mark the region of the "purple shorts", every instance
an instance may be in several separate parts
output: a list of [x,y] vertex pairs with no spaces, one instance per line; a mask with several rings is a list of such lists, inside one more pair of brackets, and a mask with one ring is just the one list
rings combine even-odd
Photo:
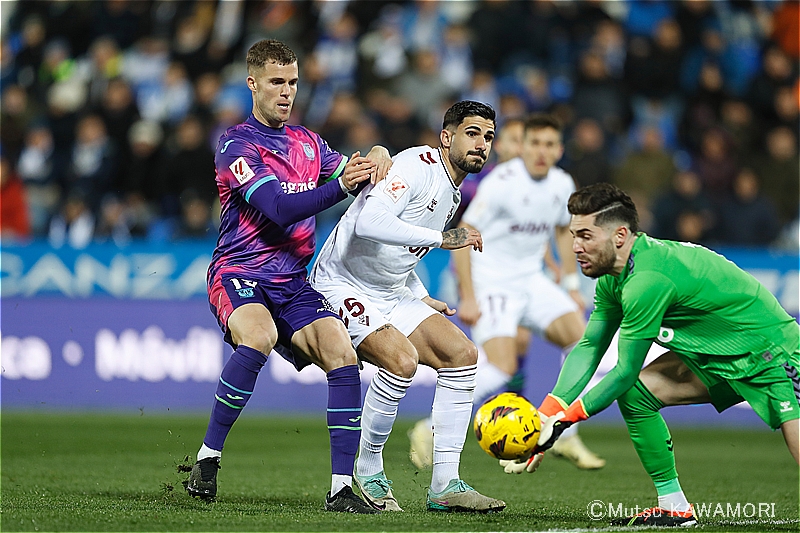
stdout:
[[312,288],[304,276],[296,276],[277,282],[250,273],[232,269],[222,269],[217,272],[213,281],[209,287],[209,302],[211,310],[224,334],[225,341],[236,349],[227,326],[227,321],[234,309],[246,304],[259,303],[265,306],[273,317],[278,333],[278,341],[274,349],[299,370],[312,363],[302,357],[293,353],[291,340],[294,333],[318,319],[330,316],[341,319],[329,303],[322,295]]

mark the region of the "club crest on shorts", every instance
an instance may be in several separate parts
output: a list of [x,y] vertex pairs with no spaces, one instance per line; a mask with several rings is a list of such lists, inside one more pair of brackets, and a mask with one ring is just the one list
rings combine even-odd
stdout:
[[303,142],[302,144],[304,152],[308,160],[315,160],[315,153],[313,148],[309,143]]

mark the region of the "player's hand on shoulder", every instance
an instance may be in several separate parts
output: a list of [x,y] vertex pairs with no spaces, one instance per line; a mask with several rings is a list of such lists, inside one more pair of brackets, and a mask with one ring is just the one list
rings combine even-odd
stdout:
[[465,324],[469,326],[474,326],[477,322],[481,315],[481,313],[478,302],[475,298],[463,298],[459,304],[458,315],[460,320]]
[[353,190],[360,183],[371,178],[372,174],[376,172],[377,168],[375,164],[365,157],[360,156],[360,151],[356,151],[350,158],[346,164],[342,178],[342,183],[347,190]]
[[427,297],[422,298],[422,301],[432,308],[438,312],[442,313],[447,316],[451,316],[455,314],[456,310],[449,308],[447,303],[433,298],[429,296],[425,296]]
[[370,177],[371,183],[374,185],[385,178],[393,162],[390,153],[385,147],[379,145],[375,145],[366,156],[366,159],[375,164],[376,169]]
[[443,236],[441,249],[453,250],[472,246],[474,250],[482,251],[483,241],[480,233],[477,229],[462,227],[457,227],[443,232]]

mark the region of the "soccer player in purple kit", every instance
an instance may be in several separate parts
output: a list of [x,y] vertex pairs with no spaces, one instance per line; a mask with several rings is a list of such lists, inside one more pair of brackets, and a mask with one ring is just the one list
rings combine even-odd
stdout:
[[366,514],[377,512],[352,493],[353,463],[360,439],[361,390],[356,354],[344,325],[328,303],[306,280],[306,268],[315,250],[315,214],[343,200],[360,182],[383,179],[392,161],[386,148],[375,146],[365,158],[357,152],[349,159],[331,149],[320,136],[301,126],[287,125],[297,89],[298,69],[296,54],[281,41],[263,39],[249,48],[246,59],[248,71],[247,84],[253,99],[252,116],[226,131],[219,140],[215,156],[216,178],[222,204],[220,233],[207,276],[210,307],[234,352],[222,370],[206,435],[186,485],[189,495],[212,501],[217,493],[216,479],[224,442],[231,428],[253,392],[257,376],[273,349],[300,369],[313,362],[327,373],[328,389],[327,419],[331,445],[332,485],[325,501],[325,510]]

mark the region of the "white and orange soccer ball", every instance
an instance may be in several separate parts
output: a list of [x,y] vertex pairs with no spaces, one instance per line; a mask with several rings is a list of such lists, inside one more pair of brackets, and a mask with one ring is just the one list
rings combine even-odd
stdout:
[[475,434],[482,449],[489,455],[498,459],[519,459],[529,457],[537,442],[541,429],[541,423],[537,409],[526,399],[518,394],[507,392],[494,396],[486,401],[476,412],[473,425]]

